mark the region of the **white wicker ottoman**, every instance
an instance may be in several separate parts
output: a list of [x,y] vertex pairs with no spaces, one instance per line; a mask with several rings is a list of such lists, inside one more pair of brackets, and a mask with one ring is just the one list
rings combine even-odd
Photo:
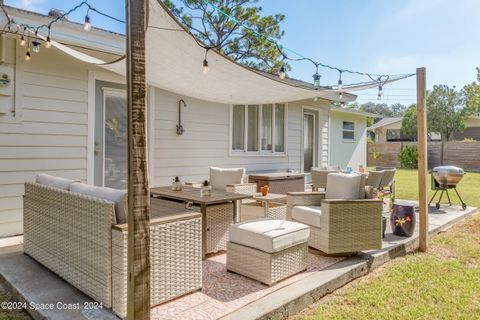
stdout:
[[234,272],[270,285],[306,269],[308,249],[309,227],[300,223],[284,220],[262,219],[258,219],[236,224],[230,226],[229,235],[229,241],[227,244],[227,270]]

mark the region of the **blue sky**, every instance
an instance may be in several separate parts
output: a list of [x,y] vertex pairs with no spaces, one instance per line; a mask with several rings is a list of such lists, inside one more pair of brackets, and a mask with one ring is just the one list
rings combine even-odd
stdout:
[[[423,66],[427,68],[427,84],[429,88],[436,84],[445,84],[459,88],[465,84],[474,81],[476,77],[475,67],[480,65],[480,29],[478,25],[479,0],[399,0],[395,1],[373,0],[294,0],[260,0],[259,4],[263,7],[266,14],[281,13],[286,14],[286,20],[282,26],[287,33],[280,43],[314,59],[325,63],[343,68],[374,73],[393,74],[415,72],[416,67]],[[385,87],[385,94],[383,102],[390,104],[396,102],[409,104],[415,101],[415,81],[413,77]],[[44,13],[48,12],[49,8],[68,9],[81,2],[68,0],[5,0],[6,4]],[[124,19],[124,2],[116,0],[89,0],[92,5],[102,11],[119,18]],[[292,63],[291,76],[309,81],[315,70],[311,64],[304,62]],[[92,25],[116,31],[123,32],[125,26],[91,13]],[[322,76],[322,84],[335,84],[338,79],[338,73],[320,69]],[[378,102],[375,89],[358,93],[360,103],[371,101]],[[354,82],[365,79],[343,75],[344,83]],[[86,12],[81,11],[71,17],[71,20],[82,21]]]

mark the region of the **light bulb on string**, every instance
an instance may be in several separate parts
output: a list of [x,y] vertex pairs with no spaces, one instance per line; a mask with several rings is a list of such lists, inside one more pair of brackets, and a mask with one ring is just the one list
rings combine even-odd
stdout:
[[378,95],[377,99],[380,100],[382,99],[383,93],[382,85],[379,85],[378,90]]
[[211,49],[207,47],[206,49],[205,47],[205,54],[203,62],[203,74],[205,75],[207,74],[209,70],[209,66],[207,58],[208,51]]
[[207,74],[209,69],[209,67],[207,59],[204,59],[203,62],[203,74]]
[[286,75],[286,71],[284,66],[282,63],[282,65],[279,72],[279,78],[281,79],[285,79]]
[[88,10],[87,12],[87,15],[85,16],[84,25],[84,30],[86,31],[90,31],[91,29],[91,25],[90,18],[88,14]]
[[25,35],[26,27],[24,27],[24,29],[20,39],[20,46],[24,47],[26,44]]
[[38,34],[36,30],[35,35],[35,40],[31,43],[33,47],[32,50],[35,53],[39,53],[40,51],[41,44],[40,43],[38,40]]
[[340,75],[338,82],[338,90],[341,90],[343,86],[342,79],[342,71],[339,71]]
[[318,101],[318,97],[314,97],[314,101]]
[[25,60],[28,61],[31,59],[30,47],[28,48],[27,49],[25,56]]
[[315,89],[318,89],[320,86],[320,80],[321,76],[318,72],[318,65],[316,65],[316,71],[314,75],[313,76],[313,80],[314,80],[313,84]]
[[343,109],[345,107],[345,103],[343,100],[340,104],[340,105]]
[[48,28],[48,33],[45,43],[44,42],[45,48],[49,48],[51,47],[50,32],[50,25]]
[[339,100],[343,100],[343,92],[340,91],[339,94]]
[[47,38],[44,45],[45,45],[45,48],[51,48],[51,43],[50,38],[48,35]]

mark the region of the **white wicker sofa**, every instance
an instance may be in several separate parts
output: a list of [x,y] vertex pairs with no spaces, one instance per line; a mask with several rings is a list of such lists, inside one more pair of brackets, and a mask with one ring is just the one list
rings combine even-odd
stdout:
[[[73,182],[66,179],[56,179],[48,178],[50,185],[38,183],[25,183],[24,210],[24,252],[97,301],[101,303],[122,318],[126,316],[127,278],[127,224],[116,224],[119,204],[89,195],[72,192],[68,190]],[[152,215],[150,232],[151,296],[151,304],[156,305],[201,288],[202,278],[201,255],[201,215],[191,211],[183,211],[161,208],[152,198],[151,209]]]

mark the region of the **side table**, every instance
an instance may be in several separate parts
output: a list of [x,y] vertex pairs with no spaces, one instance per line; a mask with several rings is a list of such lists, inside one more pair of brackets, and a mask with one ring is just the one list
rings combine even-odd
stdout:
[[263,217],[274,219],[286,219],[286,195],[282,194],[269,193],[268,195],[262,197],[261,193],[258,193],[253,196],[254,201],[249,203],[242,204],[241,213],[241,220],[244,221],[248,220],[257,219]]

